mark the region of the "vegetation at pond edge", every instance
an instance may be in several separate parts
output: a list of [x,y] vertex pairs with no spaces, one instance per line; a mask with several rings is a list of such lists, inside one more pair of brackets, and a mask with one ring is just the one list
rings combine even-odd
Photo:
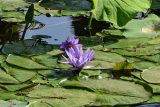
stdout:
[[[141,107],[145,106],[156,107],[160,102],[160,19],[157,10],[160,9],[160,0],[79,0],[0,0],[0,28],[1,26],[0,35],[1,40],[0,69],[0,107]],[[71,16],[78,17],[84,17],[89,19],[86,28],[89,32],[89,34],[84,36],[77,36],[70,38],[58,45],[50,44],[45,40],[53,37],[50,35],[41,35],[43,34],[32,35],[32,39],[25,39],[26,33],[29,28],[36,21],[34,17],[42,14],[51,17]],[[95,20],[105,22],[103,31],[97,32],[91,30],[98,26],[93,26]],[[142,16],[136,16],[138,12]]]

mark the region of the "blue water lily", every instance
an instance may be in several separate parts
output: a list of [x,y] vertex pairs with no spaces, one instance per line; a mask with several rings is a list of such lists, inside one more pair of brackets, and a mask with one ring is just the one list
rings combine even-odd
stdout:
[[85,53],[83,53],[83,51],[82,46],[74,46],[76,47],[72,47],[67,50],[68,49],[65,50],[67,57],[63,56],[64,57],[64,61],[61,63],[66,63],[73,66],[75,68],[80,70],[81,69],[86,65],[84,64],[86,64],[90,61],[92,60],[95,55],[95,51],[91,51],[90,48],[87,49]]
[[68,38],[64,43],[63,41],[60,47],[60,50],[64,50],[63,51],[67,50],[72,47],[79,46],[81,45],[79,43],[78,45],[79,39],[75,39],[73,36],[72,38]]

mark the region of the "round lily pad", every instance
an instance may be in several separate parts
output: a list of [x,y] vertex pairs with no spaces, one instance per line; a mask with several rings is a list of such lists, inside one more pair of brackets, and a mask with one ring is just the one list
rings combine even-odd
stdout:
[[154,67],[143,71],[141,75],[142,78],[146,81],[150,83],[160,83],[160,66],[156,66],[158,67]]

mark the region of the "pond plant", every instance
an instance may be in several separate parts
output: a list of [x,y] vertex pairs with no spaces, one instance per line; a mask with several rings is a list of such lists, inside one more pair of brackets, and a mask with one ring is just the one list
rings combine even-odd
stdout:
[[79,73],[88,62],[91,61],[95,54],[95,52],[91,51],[90,48],[87,49],[85,53],[83,53],[82,45],[80,44],[78,44],[79,39],[78,41],[78,39],[70,38],[67,40],[65,41],[67,42],[63,42],[60,48],[61,49],[63,50],[64,49],[67,56],[68,57],[63,56],[64,60],[64,61],[61,62],[64,63],[74,66],[73,67],[73,69],[72,69],[74,73],[75,74],[79,74]]
[[[22,36],[14,41],[13,37],[15,34],[13,28],[8,28],[5,33],[3,30],[6,39],[2,43],[0,58],[0,107],[139,107],[147,105],[152,107],[159,106],[160,100],[160,34],[159,25],[160,21],[159,14],[153,14],[154,9],[160,9],[160,0],[0,0],[0,18],[3,23],[14,23],[14,25],[25,24],[25,26],[20,35]],[[83,16],[89,18],[88,28],[92,30],[92,19],[97,19],[95,20],[108,22],[110,26],[102,31],[92,36],[89,35],[69,38],[60,45],[51,44],[47,43],[46,39],[52,37],[49,35],[33,35],[31,39],[25,39],[25,32],[29,29],[30,23],[34,22],[34,16],[44,14],[48,17],[54,16],[58,17],[63,16]],[[135,17],[138,13],[143,15],[137,19]],[[69,74],[71,70],[72,75]]]

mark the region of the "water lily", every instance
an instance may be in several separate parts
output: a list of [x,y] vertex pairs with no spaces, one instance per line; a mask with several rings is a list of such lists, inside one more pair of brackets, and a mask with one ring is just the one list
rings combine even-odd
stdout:
[[85,53],[83,53],[83,51],[82,46],[74,46],[76,47],[72,47],[67,50],[65,50],[67,57],[63,56],[64,57],[64,61],[61,63],[65,63],[73,66],[73,67],[77,73],[77,75],[80,71],[85,65],[86,64],[93,59],[94,55],[95,55],[95,51],[91,51],[90,48],[87,49]]
[[72,38],[68,38],[64,43],[63,41],[60,47],[60,49],[64,51],[67,50],[72,47],[79,46],[81,44],[78,44],[79,40],[79,39]]

